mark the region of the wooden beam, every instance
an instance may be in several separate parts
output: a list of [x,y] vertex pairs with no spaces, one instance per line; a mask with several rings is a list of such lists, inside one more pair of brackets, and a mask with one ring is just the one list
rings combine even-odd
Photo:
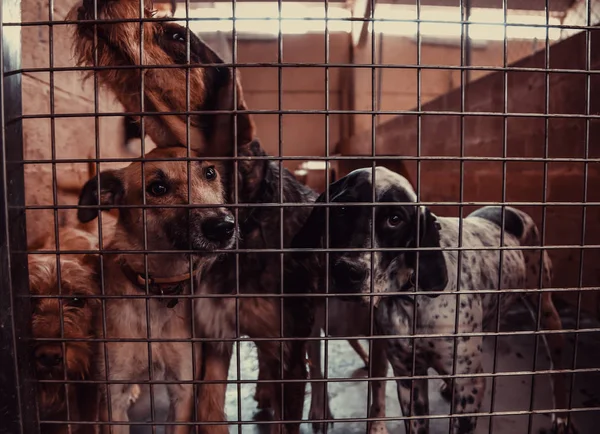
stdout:
[[354,47],[362,47],[366,43],[370,24],[369,18],[371,18],[373,12],[376,4],[376,0],[355,0],[351,2],[351,10],[353,18],[357,18],[364,19],[364,21],[352,21],[352,41]]
[[[509,8],[516,10],[532,10],[541,11],[545,10],[546,2],[542,0],[521,0],[509,2]],[[551,12],[564,12],[574,4],[575,0],[549,0],[548,7]],[[471,0],[471,7],[476,8],[496,8],[502,9],[503,5],[503,0]],[[456,7],[458,4],[457,0],[420,0],[421,6],[441,6]],[[380,3],[405,5],[414,6],[416,0],[379,0]],[[301,0],[302,2],[311,3],[322,3],[324,0]],[[330,3],[344,4],[347,0],[330,0]],[[171,0],[154,0],[154,3],[170,3]],[[189,0],[190,3],[206,3],[206,0]],[[231,0],[212,0],[216,2],[231,2]],[[259,1],[257,0],[235,0],[238,2]],[[296,2],[297,0],[281,0],[285,2],[292,1]],[[177,2],[185,5],[184,0]],[[275,2],[278,0],[270,0]]]

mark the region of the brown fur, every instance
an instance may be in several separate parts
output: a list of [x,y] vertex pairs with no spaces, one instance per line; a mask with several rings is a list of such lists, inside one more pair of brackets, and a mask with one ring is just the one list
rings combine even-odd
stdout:
[[[144,24],[144,58],[142,63],[139,54],[140,33],[138,23],[78,24],[75,36],[75,49],[82,64],[93,65],[96,51],[99,66],[127,65],[145,65],[143,90],[145,109],[151,112],[167,110],[179,113],[190,109],[195,111],[190,117],[190,147],[204,156],[241,156],[237,163],[223,162],[224,203],[311,203],[316,197],[315,193],[301,184],[286,170],[281,170],[278,164],[261,158],[267,156],[256,139],[253,122],[247,113],[241,89],[230,68],[223,65],[221,59],[193,34],[177,24],[152,21]],[[306,374],[305,343],[300,339],[284,342],[274,340],[283,337],[309,337],[312,326],[312,306],[308,299],[297,295],[312,291],[313,282],[304,265],[285,254],[283,271],[280,253],[237,254],[227,254],[204,267],[195,292],[194,313],[197,335],[213,340],[204,344],[204,380],[221,381],[213,384],[200,383],[198,394],[198,414],[200,421],[216,424],[199,426],[202,433],[228,433],[224,411],[226,383],[233,341],[240,334],[256,338],[260,368],[259,379],[275,381],[283,378],[296,380],[283,386],[273,383],[260,383],[256,396],[265,396],[265,404],[272,408],[275,419],[298,420],[302,417]],[[276,249],[288,245],[309,214],[309,208],[283,209],[283,217],[277,207],[250,207],[238,209],[239,249]],[[140,73],[134,69],[107,69],[98,73],[102,83],[111,89],[128,110],[139,111]],[[147,133],[159,147],[186,145],[186,118],[181,115],[145,116]],[[135,0],[98,0],[98,17],[102,19],[139,18],[139,3]],[[188,39],[190,50],[190,95],[188,108],[186,94],[186,68],[156,68],[157,65],[185,65]],[[73,11],[71,16],[88,20],[94,17],[93,1],[85,0]],[[291,434],[299,433],[299,423],[271,424],[272,432],[278,432],[284,427]],[[166,222],[166,217],[156,221],[152,216],[154,228]],[[238,109],[236,115],[214,112]],[[151,17],[150,5],[146,4],[144,16]],[[282,291],[294,297],[276,298]],[[236,176],[238,188],[236,198],[233,189]],[[237,290],[246,296],[235,300]],[[94,29],[97,29],[97,45],[94,45]],[[237,105],[233,104],[233,94],[237,94]],[[176,203],[187,203],[182,197]],[[239,306],[239,324],[236,318]]]
[[[171,67],[186,60],[186,47],[163,34],[178,31],[185,37],[186,29],[174,23],[157,21],[146,21],[143,26],[143,56],[140,50],[141,28],[137,22],[78,25],[75,41],[75,49],[80,65],[93,65],[104,66],[138,66],[159,65],[167,67],[144,69],[144,112],[178,112],[202,109],[209,93],[206,86],[211,83],[207,73],[208,68],[198,67],[201,63],[222,63],[211,51],[206,58],[196,59],[192,53],[191,62],[196,67],[188,69]],[[113,89],[127,110],[134,113],[142,111],[140,96],[142,92],[139,70],[105,69],[97,73],[99,81]],[[146,131],[158,146],[187,145],[187,124],[185,115],[145,116]],[[140,0],[98,1],[97,20],[153,18],[154,13],[148,0],[140,14]],[[208,144],[198,130],[200,124],[195,117],[191,117],[190,142],[192,147],[205,152],[218,150]],[[86,0],[82,6],[71,11],[70,18],[84,20],[94,20],[93,2]],[[237,109],[246,109],[245,104],[239,91]],[[226,106],[213,108],[219,110],[231,110],[232,96]],[[247,143],[252,139],[240,133],[240,140]],[[240,125],[240,132],[249,131],[249,125]],[[189,81],[190,108],[187,104],[187,86]],[[94,46],[94,34],[96,30],[98,44]],[[223,131],[228,137],[233,131]],[[239,122],[249,120],[247,116]]]
[[[34,339],[49,338],[57,341],[35,341],[33,354],[36,360],[36,371],[39,380],[91,380],[93,371],[92,361],[97,351],[95,342],[71,341],[73,339],[92,339],[96,337],[94,331],[94,321],[98,311],[99,301],[95,298],[87,298],[99,293],[94,269],[90,257],[82,255],[62,255],[59,260],[60,270],[60,289],[58,284],[57,259],[56,255],[34,254],[29,256],[30,289],[32,294],[53,296],[60,295],[80,295],[80,300],[51,298],[37,298],[33,300],[32,330]],[[94,384],[69,383],[43,383],[38,384],[38,402],[41,420],[51,420],[94,421],[97,416],[97,392]],[[59,234],[60,250],[92,250],[97,247],[94,238],[87,233],[77,229],[62,229]],[[94,430],[92,425],[42,424],[42,433],[90,433]],[[43,358],[57,356],[64,360],[51,367],[45,366],[42,362]],[[55,246],[51,243],[43,246],[44,250],[54,250]],[[63,326],[61,331],[61,314]]]
[[[224,203],[224,187],[219,163],[193,161],[189,163],[191,187],[188,191],[188,161],[163,161],[163,159],[185,159],[187,152],[184,148],[157,148],[146,156],[144,168],[146,186],[142,188],[142,163],[135,162],[123,169],[102,173],[100,179],[100,204],[112,207],[123,205],[141,205],[145,193],[147,204],[161,207],[146,209],[147,248],[156,252],[147,255],[122,253],[105,254],[104,268],[106,294],[113,296],[141,296],[146,292],[131,282],[125,272],[123,263],[140,275],[145,275],[145,259],[150,277],[166,277],[182,275],[190,271],[190,254],[183,252],[179,254],[160,253],[161,250],[188,250],[192,247],[207,250],[229,247],[233,239],[225,245],[211,245],[197,229],[203,221],[229,213],[218,204]],[[169,308],[163,299],[153,297],[148,304],[149,322],[147,318],[145,298],[121,299],[110,299],[106,303],[107,316],[105,325],[108,339],[144,339],[149,336],[162,340],[151,345],[153,380],[166,380],[176,382],[193,380],[192,344],[184,342],[168,342],[168,340],[185,340],[191,337],[191,307],[188,299],[181,299],[175,307]],[[150,361],[148,344],[141,342],[120,342],[107,344],[98,360],[99,372],[112,380],[147,380]],[[106,249],[116,251],[144,251],[144,212],[142,208],[120,208],[114,237]],[[123,385],[115,384],[102,393],[100,417],[102,421],[128,421],[129,389]],[[167,388],[171,402],[170,421],[191,422],[193,394],[192,384],[168,384]],[[205,253],[191,255],[194,269],[200,274],[219,257],[215,254]],[[98,187],[97,180],[91,179],[83,189],[79,204],[93,205]],[[157,197],[150,194],[151,186],[158,180],[168,187],[168,193]],[[169,205],[188,204],[188,193],[191,204],[217,205],[217,208],[168,208]],[[167,433],[180,434],[189,432],[189,425],[169,425]],[[95,211],[81,208],[79,216],[83,222],[90,221],[97,215]],[[113,432],[125,433],[130,431],[126,425],[112,426]],[[209,180],[206,176],[208,167],[215,167],[218,176]],[[184,294],[190,295],[189,281],[184,281]],[[109,398],[112,415],[107,414]],[[200,348],[196,348],[196,354],[200,355]],[[109,363],[106,367],[105,356]]]

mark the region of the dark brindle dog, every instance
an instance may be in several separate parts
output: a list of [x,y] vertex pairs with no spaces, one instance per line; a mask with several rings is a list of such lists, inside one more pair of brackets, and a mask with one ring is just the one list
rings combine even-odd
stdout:
[[[165,65],[186,65],[186,51],[189,43],[191,68],[152,68],[143,70],[144,80],[143,97],[146,112],[168,111],[182,113],[187,107],[186,79],[189,78],[189,109],[197,112],[190,117],[190,146],[202,156],[233,156],[235,151],[242,158],[236,165],[230,161],[223,162],[220,175],[227,203],[234,202],[234,179],[238,177],[238,203],[311,203],[317,195],[299,182],[286,170],[280,171],[278,164],[268,161],[255,136],[253,124],[248,114],[219,114],[214,111],[246,108],[239,85],[234,81],[231,68],[222,65],[221,60],[194,35],[181,26],[163,21],[151,20],[143,25],[143,59],[140,53],[140,23],[130,22],[92,24],[83,20],[77,27],[75,47],[81,63],[93,65],[97,49],[98,66]],[[237,325],[241,334],[263,339],[257,341],[261,380],[277,380],[281,378],[297,380],[281,387],[272,382],[260,383],[256,395],[261,407],[271,406],[276,419],[300,421],[302,413],[306,374],[304,341],[300,339],[283,342],[271,341],[282,336],[307,337],[311,333],[312,309],[305,297],[276,298],[268,295],[280,294],[282,278],[279,252],[239,254],[239,275],[236,274],[236,255],[222,255],[220,260],[203,269],[195,294],[222,294],[222,298],[200,298],[195,301],[196,332],[200,337],[215,339],[203,344],[203,378],[198,391],[198,416],[200,421],[219,423],[200,427],[205,433],[227,433],[224,405],[227,375],[232,351],[232,339],[237,336]],[[308,215],[310,209],[284,209],[281,221],[279,207],[241,207],[237,216],[240,249],[276,249],[287,246]],[[140,71],[133,69],[103,69],[97,73],[102,83],[113,90],[129,112],[140,112]],[[184,146],[187,142],[185,115],[160,115],[144,117],[147,132],[159,147]],[[140,18],[140,4],[134,0],[112,1],[98,0],[97,18],[101,20]],[[286,254],[284,293],[306,293],[310,286],[307,273],[294,274],[295,265],[288,262]],[[82,20],[94,19],[94,1],[86,0],[73,11],[73,17]],[[299,433],[299,422],[285,424],[288,433]],[[239,298],[239,318],[235,299],[238,281],[240,294],[257,296]],[[169,203],[187,204],[187,197],[169,197]],[[152,18],[152,12],[148,4],[144,11],[145,18]],[[172,226],[176,222],[163,219],[163,224]],[[273,423],[273,431],[278,432],[282,428]],[[280,239],[280,224],[283,224],[283,239]],[[232,104],[237,91],[237,106]],[[285,408],[280,407],[285,397]]]

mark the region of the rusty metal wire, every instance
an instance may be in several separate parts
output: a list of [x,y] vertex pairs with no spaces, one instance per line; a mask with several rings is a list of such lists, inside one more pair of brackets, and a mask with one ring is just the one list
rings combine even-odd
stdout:
[[[600,1],[576,0],[560,13],[545,0],[542,23],[511,22],[508,17],[515,0],[498,2],[502,23],[491,23],[472,16],[477,0],[442,1],[459,17],[450,21],[429,18],[430,2],[417,0],[410,10],[414,18],[381,17],[376,0],[367,0],[366,16],[333,17],[330,12],[339,2],[322,0],[323,17],[288,18],[282,15],[284,0],[277,0],[278,18],[265,17],[263,23],[277,21],[274,61],[245,59],[240,24],[261,18],[236,15],[237,0],[231,0],[231,17],[202,18],[191,0],[178,3],[186,18],[166,16],[147,19],[95,19],[98,24],[136,23],[140,26],[139,56],[144,59],[144,22],[177,22],[193,33],[192,27],[211,22],[230,23],[231,56],[222,63],[201,65],[231,68],[235,82],[241,70],[276,69],[276,105],[267,109],[195,110],[191,95],[191,45],[186,37],[186,65],[130,65],[98,66],[97,52],[93,66],[62,65],[55,47],[64,28],[79,22],[64,18],[56,7],[62,0],[51,0],[38,20],[20,11],[33,1],[4,0],[1,7],[0,104],[1,137],[0,200],[0,433],[38,434],[57,426],[127,425],[155,434],[172,425],[195,427],[224,424],[241,434],[246,426],[279,424],[277,420],[250,420],[247,408],[254,405],[247,387],[264,385],[279,392],[285,401],[284,385],[303,382],[285,377],[283,363],[277,378],[247,378],[261,368],[243,349],[262,342],[278,341],[280,358],[284,359],[284,342],[317,342],[323,351],[322,378],[309,378],[311,386],[323,384],[322,418],[315,422],[307,416],[310,400],[305,400],[303,419],[284,422],[339,424],[332,432],[360,432],[369,423],[381,421],[403,432],[399,422],[431,420],[431,433],[452,432],[452,420],[469,415],[488,423],[488,434],[510,433],[498,421],[510,421],[532,434],[559,410],[577,423],[582,434],[593,433],[593,418],[600,414],[600,352],[589,344],[600,341],[600,237],[592,226],[599,216],[600,198],[594,186],[600,182],[598,140],[598,53],[595,28],[600,21]],[[326,162],[322,191],[327,199],[321,203],[284,203],[284,181],[277,182],[278,201],[247,204],[240,200],[239,176],[233,176],[231,208],[236,220],[249,209],[274,209],[278,211],[277,237],[259,249],[241,247],[239,238],[232,249],[214,249],[214,253],[235,254],[235,287],[226,293],[190,293],[176,297],[185,302],[234,302],[234,337],[201,336],[191,314],[189,338],[160,339],[148,325],[144,338],[107,338],[107,301],[144,299],[146,320],[149,324],[151,301],[170,297],[151,293],[149,278],[140,294],[110,295],[104,290],[106,257],[139,253],[137,249],[111,249],[102,235],[102,212],[98,220],[99,248],[94,251],[62,248],[58,235],[65,212],[109,207],[61,203],[58,178],[81,163],[94,164],[97,174],[108,165],[141,162],[142,186],[145,182],[146,119],[167,114],[186,117],[187,157],[153,161],[184,161],[190,174],[191,163],[204,158],[191,156],[191,116],[211,114],[233,114],[233,138],[237,144],[239,115],[271,116],[268,126],[278,141],[269,145],[275,155],[240,157],[236,146],[231,156],[210,157],[214,161],[232,162],[235,173],[241,161],[272,161],[280,170],[307,161]],[[433,251],[458,252],[456,283],[459,288],[465,266],[462,252],[497,251],[501,262],[507,251],[541,251],[553,256],[555,281],[545,288],[541,271],[537,289],[481,289],[478,294],[497,296],[512,294],[538,296],[528,325],[499,309],[489,330],[466,332],[459,330],[460,309],[447,313],[452,320],[445,329],[422,332],[414,314],[410,334],[381,335],[377,327],[375,293],[369,294],[368,336],[330,332],[337,327],[329,312],[334,300],[363,298],[364,294],[339,293],[330,288],[329,267],[325,267],[324,292],[286,293],[284,254],[307,252],[285,244],[285,211],[325,207],[324,247],[309,249],[326,257],[341,252],[370,256],[370,286],[375,288],[374,258],[399,249],[377,246],[375,224],[370,224],[370,246],[340,249],[329,246],[329,212],[340,207],[369,207],[374,222],[378,208],[390,204],[371,202],[329,202],[329,185],[360,164],[365,167],[402,164],[409,168],[419,205],[464,219],[473,208],[496,204],[503,208],[499,246],[465,247],[461,223],[455,245],[434,248],[416,245],[417,255]],[[70,378],[64,362],[60,378],[36,378],[34,349],[45,344],[59,344],[65,356],[68,343],[93,343],[104,349],[104,366],[109,364],[107,347],[125,342],[142,344],[147,352],[147,379],[109,379],[108,370],[90,379]],[[366,339],[370,355],[378,343],[394,340],[444,339],[455,357],[447,373],[417,372],[417,352],[412,351],[410,375],[375,376],[372,363],[366,367],[366,379],[339,373],[350,353],[338,349],[343,340]],[[397,414],[373,417],[369,407],[375,398],[369,384],[378,381],[410,385],[410,408],[418,395],[417,381],[452,382],[467,378],[486,378],[489,399],[480,413],[460,413],[453,388],[449,404],[433,396],[430,414]],[[64,302],[72,298],[61,282],[61,258],[97,252],[100,259],[99,294],[80,298],[99,300],[101,325],[95,337],[65,338]],[[279,322],[272,335],[285,336],[284,303],[309,299],[324,304],[323,336],[245,337],[241,328],[242,302],[258,298],[278,300]],[[195,404],[192,420],[174,422],[160,418],[161,404],[157,389],[168,385],[193,386],[195,397],[202,386],[227,384],[227,422],[201,421]],[[147,111],[144,95],[146,71],[185,68],[186,108],[178,112]],[[104,108],[98,72],[139,70],[141,107],[135,112]],[[324,59],[301,61],[285,52],[286,26],[301,20],[323,23]],[[287,108],[285,71],[298,70],[308,73],[321,70],[324,89],[322,108]],[[140,117],[140,156],[106,156],[103,122],[126,116]],[[252,256],[278,255],[278,293],[242,293],[243,275],[240,262]],[[324,120],[323,148],[313,156],[300,145],[290,155],[284,122],[291,115],[310,115]],[[148,276],[149,254],[197,254],[193,249],[152,249],[147,214],[151,210],[218,208],[224,204],[192,204],[192,181],[188,174],[188,204],[150,205],[142,194],[142,205],[113,205],[112,210],[142,209],[144,269]],[[153,360],[153,346],[160,343],[190,344],[192,359],[192,379],[156,379],[161,361]],[[113,421],[110,397],[111,385],[147,387],[149,403],[145,420]],[[540,230],[541,246],[505,246],[506,206],[530,209]],[[62,91],[55,81],[60,73],[91,74],[93,90],[89,113],[74,107],[56,109]],[[109,420],[80,420],[69,396],[81,385],[107,386]],[[57,294],[33,294],[29,292],[28,259],[54,254],[57,271]],[[32,338],[31,308],[44,299],[58,302],[60,322],[58,336]],[[385,73],[414,72],[414,100],[409,107],[390,108],[384,88]],[[487,370],[468,374],[457,372],[459,341],[486,337]],[[349,34],[348,61],[340,61],[334,50],[332,22],[367,27],[365,62]],[[228,380],[205,379],[204,344],[233,344]],[[472,28],[503,25],[504,38],[493,46],[501,55],[495,63],[478,60]],[[409,61],[383,58],[397,40],[385,40],[388,24],[416,26],[415,37],[401,36],[414,45],[414,58]],[[78,123],[93,140],[93,154],[59,152],[64,122]],[[42,65],[22,64],[25,53],[21,32],[44,29],[48,55]],[[24,110],[24,77],[46,76],[48,110]],[[46,418],[38,400],[40,386],[59,386],[66,396],[65,418]],[[543,97],[533,106],[510,92],[520,76],[543,75]],[[541,148],[532,153],[516,147],[514,121],[538,123]],[[564,369],[550,369],[541,352],[548,336],[569,340]],[[569,384],[565,407],[549,408],[543,399],[552,374],[565,373]],[[542,297],[549,293],[558,301],[564,327],[557,331],[542,328]],[[425,29],[450,24],[460,27],[460,37],[444,45],[426,38]],[[471,89],[493,75],[501,78],[494,89],[495,106],[480,104]],[[38,211],[50,216],[43,224],[54,248],[30,249]],[[555,47],[583,33],[583,59],[565,60]],[[585,80],[583,94],[560,106],[560,80]],[[36,148],[26,126],[48,121],[48,152]],[[426,73],[455,74],[460,78],[432,97]],[[357,119],[369,119],[333,143],[337,118]],[[545,39],[516,40],[507,36],[510,29],[545,31]],[[459,51],[459,60],[427,59],[430,47]],[[355,88],[334,89],[333,70],[351,75]],[[49,168],[49,186],[39,186],[27,180],[38,167]],[[496,131],[483,132],[467,125],[473,119],[498,120]],[[455,296],[456,307],[467,290],[417,292],[413,295]],[[50,188],[49,201],[31,200],[37,187]],[[349,92],[354,103],[341,105],[332,94]],[[345,402],[327,414],[330,394]],[[350,142],[362,142],[360,152],[343,147]],[[406,292],[389,290],[387,297],[406,297]],[[509,365],[507,352],[525,361]],[[448,119],[456,119],[453,131],[444,131]],[[531,171],[542,181],[534,189]],[[236,108],[240,96],[235,88],[232,97]],[[194,272],[193,258],[189,255],[189,276]],[[402,122],[415,126],[409,136]],[[553,122],[564,122],[562,135]],[[426,120],[436,118],[441,130]],[[397,396],[387,392],[388,405]],[[471,169],[493,164],[494,169]],[[514,409],[511,398],[523,405]],[[517,341],[522,346],[505,350]],[[377,146],[386,141],[385,153]],[[398,141],[397,153],[390,142]],[[535,57],[536,64],[523,61]]]

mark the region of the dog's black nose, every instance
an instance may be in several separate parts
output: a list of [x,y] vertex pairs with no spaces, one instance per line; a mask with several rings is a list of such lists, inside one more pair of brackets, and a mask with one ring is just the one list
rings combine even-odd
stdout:
[[367,276],[367,271],[366,267],[347,261],[338,261],[333,267],[332,274],[337,287],[341,290],[351,291],[355,287],[363,282]]
[[49,352],[43,352],[38,355],[37,359],[39,363],[43,366],[47,368],[52,368],[57,366],[62,363],[63,358],[60,352],[51,351]]
[[233,217],[228,215],[224,217],[216,217],[205,220],[202,224],[202,232],[206,238],[212,241],[223,241],[231,238],[235,230],[235,221]]

